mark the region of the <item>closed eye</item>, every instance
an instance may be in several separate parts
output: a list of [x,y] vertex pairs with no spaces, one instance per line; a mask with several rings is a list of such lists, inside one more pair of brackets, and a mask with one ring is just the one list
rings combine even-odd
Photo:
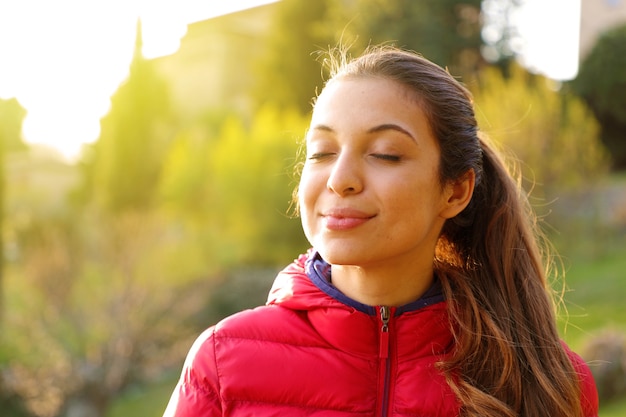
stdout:
[[333,153],[315,153],[308,156],[308,160],[316,161],[324,159],[329,157],[333,155]]
[[372,154],[373,157],[386,161],[393,162],[399,162],[401,159],[401,157],[397,155],[387,154]]

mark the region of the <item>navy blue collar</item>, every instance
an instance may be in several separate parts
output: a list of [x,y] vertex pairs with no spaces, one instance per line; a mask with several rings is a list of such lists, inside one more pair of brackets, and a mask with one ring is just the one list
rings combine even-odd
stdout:
[[[323,259],[318,252],[311,252],[311,256],[307,260],[305,264],[305,271],[310,280],[323,292],[342,303],[354,308],[359,311],[371,315],[377,314],[376,307],[364,304],[350,298],[338,290],[331,282],[331,265]],[[435,277],[433,284],[425,294],[417,300],[399,307],[396,309],[395,316],[399,315],[405,312],[414,311],[444,301],[444,297],[440,281]]]

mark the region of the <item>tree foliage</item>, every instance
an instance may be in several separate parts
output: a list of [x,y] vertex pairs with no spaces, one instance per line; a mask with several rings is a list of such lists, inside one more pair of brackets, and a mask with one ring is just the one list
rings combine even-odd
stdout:
[[152,62],[143,58],[141,54],[141,39],[139,27],[137,44],[128,77],[111,99],[111,110],[101,121],[101,135],[88,154],[85,161],[86,180],[84,193],[88,199],[111,212],[117,212],[125,210],[146,208],[154,203],[154,191],[158,183],[161,169],[168,143],[172,135],[172,114],[167,83],[161,78]]
[[356,0],[348,2],[333,2],[329,15],[334,23],[335,42],[343,38],[349,42],[354,42],[355,49],[362,50],[369,44],[392,43],[402,48],[414,50],[440,65],[448,67],[455,73],[468,73],[475,70],[480,61],[481,36],[480,31],[480,0],[428,0],[424,1],[400,0]]
[[415,50],[441,65],[450,67],[451,71],[457,74],[473,72],[481,62],[480,0],[429,0],[425,1],[395,0],[310,1],[306,0],[283,0],[276,5],[277,11],[267,40],[268,50],[265,60],[258,65],[256,72],[259,86],[255,94],[255,101],[260,104],[269,102],[288,107],[296,106],[302,112],[309,112],[311,100],[321,88],[323,81],[319,65],[316,61],[317,53],[341,44],[351,45],[355,53],[361,53],[368,44],[391,43],[401,47]]
[[291,197],[291,191],[295,186],[293,171],[299,140],[304,134],[308,121],[295,110],[279,110],[273,106],[265,106],[257,112],[250,123],[245,123],[241,118],[233,116],[225,120],[216,137],[206,137],[199,129],[182,132],[173,143],[161,182],[161,194],[169,211],[185,215],[194,234],[204,230],[207,254],[221,264],[276,265],[293,256],[295,248],[303,248],[304,244],[298,220],[289,218],[287,213]]
[[257,87],[254,92],[255,101],[259,107],[267,103],[286,108],[296,107],[302,114],[311,110],[311,99],[315,96],[316,90],[322,83],[320,68],[316,61],[315,53],[321,49],[326,49],[332,42],[332,32],[328,27],[327,16],[328,0],[282,0],[275,5],[277,10],[267,37],[267,52],[256,68],[257,80]]
[[[5,161],[7,153],[26,147],[21,138],[21,133],[23,120],[26,114],[25,110],[15,98],[13,99],[5,100],[0,99],[0,231],[4,230],[6,182],[5,168]],[[3,285],[4,259],[4,233],[0,233],[0,322],[2,317],[4,301]]]
[[482,130],[521,160],[524,177],[530,182],[529,186],[538,185],[543,186],[544,191],[556,188],[577,185],[601,176],[605,171],[607,165],[604,150],[598,138],[599,127],[591,112],[579,98],[554,91],[544,77],[530,74],[520,67],[516,66],[509,70],[510,76],[506,79],[496,67],[483,70],[478,84],[474,86],[474,92],[478,120]]
[[[0,232],[0,326],[4,329],[5,297],[5,240],[7,235],[5,222],[6,204],[6,157],[8,153],[24,148],[26,146],[21,139],[22,126],[26,111],[15,98],[7,100],[0,99]],[[25,409],[18,396],[5,388],[5,377],[0,374],[0,409],[9,417],[20,417],[29,415]],[[10,359],[4,350],[4,343],[0,343],[0,371]],[[0,341],[4,341],[4,330],[3,332]]]
[[197,330],[193,323],[196,312],[201,310],[207,296],[186,272],[176,267],[173,250],[179,242],[178,237],[156,213],[132,213],[127,211],[114,217],[99,217],[93,214],[81,216],[69,215],[33,220],[21,232],[20,268],[16,268],[7,291],[10,301],[3,344],[13,358],[3,371],[7,381],[7,391],[16,393],[23,398],[33,414],[40,416],[69,415],[103,416],[112,399],[127,387],[158,375],[165,367],[179,364],[179,357],[187,348]]
[[620,169],[626,169],[626,125],[626,70],[626,24],[607,31],[601,36],[594,47],[581,64],[579,74],[572,84],[574,89],[588,104],[595,114],[601,125],[602,131],[602,139],[611,154],[615,168]]
[[3,152],[8,152],[25,149],[25,145],[21,138],[22,123],[26,115],[26,111],[16,99],[12,98],[6,100],[0,99],[0,145]]

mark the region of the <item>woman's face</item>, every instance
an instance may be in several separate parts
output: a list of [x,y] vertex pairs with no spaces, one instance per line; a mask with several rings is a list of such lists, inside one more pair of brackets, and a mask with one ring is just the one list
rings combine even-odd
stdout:
[[402,85],[386,79],[370,77],[338,78],[329,83],[318,98],[306,138],[307,155],[298,191],[303,228],[308,240],[329,263],[340,265],[379,265],[389,262],[415,261],[420,259],[432,266],[436,241],[446,218],[451,217],[449,203],[450,196],[449,187],[441,186],[438,173],[440,154],[437,142],[433,136],[426,116],[416,101],[411,99]]

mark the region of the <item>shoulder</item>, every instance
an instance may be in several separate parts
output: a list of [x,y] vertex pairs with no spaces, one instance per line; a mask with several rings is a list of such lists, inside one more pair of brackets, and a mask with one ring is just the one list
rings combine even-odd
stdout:
[[181,382],[197,390],[207,393],[217,393],[221,390],[219,376],[221,366],[220,357],[228,356],[236,348],[240,354],[251,344],[244,341],[249,340],[271,340],[285,331],[285,318],[290,315],[290,311],[276,306],[264,306],[251,310],[247,310],[237,313],[222,320],[215,325],[208,328],[197,337],[188,352],[181,377]]
[[214,327],[214,337],[220,337],[235,336],[239,335],[244,336],[249,335],[258,331],[266,331],[273,326],[272,321],[279,318],[284,318],[294,316],[295,312],[290,309],[283,308],[277,305],[266,305],[257,307],[253,309],[243,310],[225,318],[219,322]]
[[[185,368],[200,376],[202,380],[212,379],[206,376],[219,374],[220,368],[234,362],[240,362],[249,354],[257,354],[259,345],[272,350],[272,345],[316,346],[324,344],[310,322],[306,311],[294,310],[277,305],[267,305],[239,312],[225,318],[199,335],[189,351],[185,364]],[[237,355],[232,355],[232,351],[237,351]]]
[[572,364],[580,382],[581,390],[581,399],[584,415],[586,417],[595,417],[598,415],[599,401],[596,385],[590,369],[586,362],[576,353],[571,350],[564,342],[563,345]]
[[244,348],[252,343],[279,343],[293,345],[302,345],[319,344],[319,337],[309,322],[307,311],[295,310],[278,305],[267,305],[239,312],[221,321],[215,326],[210,336],[216,343],[216,350],[218,357],[220,352],[227,351],[227,348]]
[[272,328],[278,331],[278,325],[275,321],[281,316],[289,315],[289,311],[285,309],[274,306],[264,306],[253,309],[246,310],[236,313],[223,319],[213,326],[208,328],[197,337],[189,351],[186,361],[185,367],[197,368],[204,364],[215,362],[216,342],[231,339],[251,339],[267,337],[267,333],[272,333]]
[[199,415],[221,415],[219,395],[219,385],[215,371],[216,367],[213,352],[213,338],[214,328],[209,328],[198,337],[190,349],[184,364],[180,379],[172,395],[165,411],[164,417],[189,417]]

